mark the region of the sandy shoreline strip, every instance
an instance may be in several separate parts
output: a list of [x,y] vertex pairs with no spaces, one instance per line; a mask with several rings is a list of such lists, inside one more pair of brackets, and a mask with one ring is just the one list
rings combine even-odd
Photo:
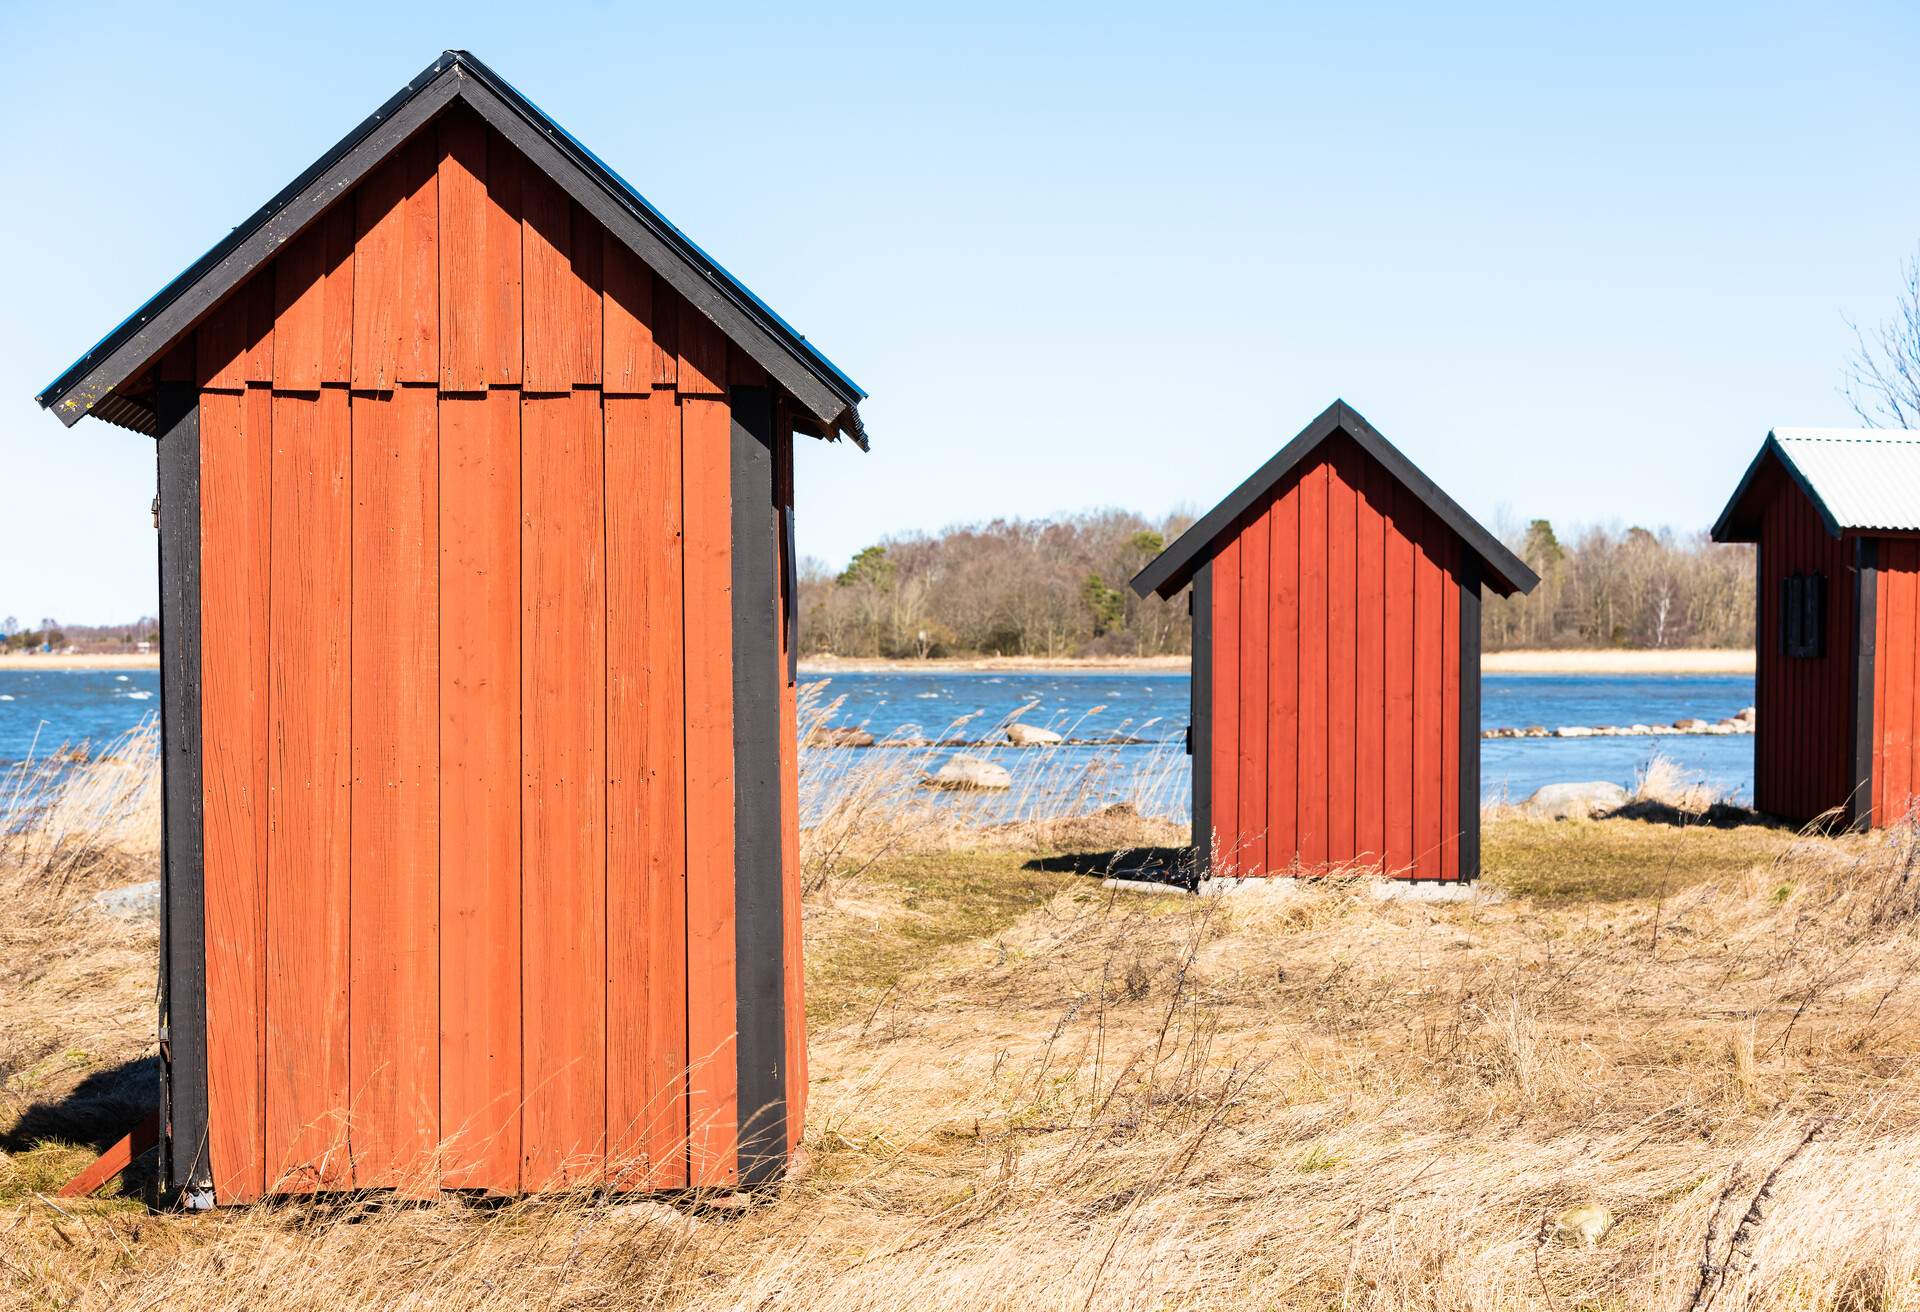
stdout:
[[[1512,651],[1488,653],[1482,658],[1483,673],[1505,674],[1688,675],[1751,674],[1756,666],[1752,649],[1625,650],[1621,649]],[[804,674],[827,676],[840,673],[1022,672],[1037,673],[1186,673],[1189,663],[1185,656],[1069,659],[1065,658],[1001,657],[930,660],[884,660],[824,657],[802,659],[799,667]],[[0,653],[0,671],[158,669],[158,654],[34,654]]]
[[125,653],[25,654],[17,653],[0,653],[0,671],[158,669],[160,661],[157,653]]

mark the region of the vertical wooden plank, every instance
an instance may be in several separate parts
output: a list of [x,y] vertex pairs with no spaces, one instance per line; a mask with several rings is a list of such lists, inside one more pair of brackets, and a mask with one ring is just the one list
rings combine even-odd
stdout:
[[1385,701],[1384,560],[1385,508],[1391,493],[1385,472],[1368,457],[1361,454],[1358,467],[1359,494],[1356,498],[1356,615],[1355,648],[1357,659],[1355,695],[1355,850],[1360,863],[1370,867],[1379,866],[1385,855],[1385,815],[1383,802]]
[[808,1073],[803,960],[803,918],[798,787],[797,699],[798,563],[794,556],[794,471],[795,437],[785,404],[780,407],[775,431],[781,459],[777,493],[784,520],[779,578],[784,621],[779,627],[781,669],[780,740],[783,919],[782,957],[785,975],[787,1150],[790,1158],[803,1139]]
[[530,168],[522,175],[523,339],[524,386],[528,392],[565,393],[572,389],[578,325],[573,322],[568,249],[571,243],[571,206],[564,192],[550,179]]
[[1238,840],[1244,872],[1265,876],[1271,872],[1268,860],[1269,817],[1267,813],[1270,664],[1268,657],[1270,577],[1270,520],[1266,509],[1257,507],[1244,517],[1240,530],[1241,705],[1239,808]]
[[432,132],[424,132],[401,150],[398,158],[405,166],[399,321],[396,368],[399,383],[437,383],[439,376],[439,332],[438,180],[439,148]]
[[231,296],[210,314],[195,333],[196,373],[200,390],[237,392],[244,388],[251,307],[246,296]]
[[653,384],[655,388],[677,389],[679,356],[678,347],[681,298],[656,276],[652,278],[651,327],[654,342],[653,361]]
[[[1888,824],[1886,782],[1889,765],[1885,727],[1887,719],[1887,682],[1889,666],[1896,660],[1905,660],[1904,653],[1897,654],[1891,646],[1888,619],[1894,589],[1903,586],[1898,574],[1902,544],[1891,541],[1879,543],[1879,574],[1876,582],[1877,600],[1875,623],[1876,658],[1874,668],[1873,717],[1870,730],[1872,735],[1872,786],[1871,801],[1874,824],[1879,827]],[[1757,624],[1757,643],[1764,649],[1766,627]],[[1756,735],[1756,774],[1759,741]]]
[[353,192],[356,221],[354,269],[355,292],[352,338],[351,386],[366,390],[385,390],[396,386],[403,290],[406,207],[404,156],[396,156],[372,172]]
[[682,397],[723,395],[725,391],[727,341],[715,324],[683,298],[678,303],[677,343],[680,355],[677,386]]
[[1270,512],[1269,555],[1272,603],[1269,620],[1267,757],[1268,771],[1264,801],[1267,814],[1269,868],[1276,872],[1296,869],[1299,864],[1298,819],[1298,774],[1300,750],[1299,662],[1300,658],[1300,499],[1297,484],[1287,481],[1277,491]]
[[1341,436],[1327,446],[1328,490],[1327,514],[1328,680],[1327,757],[1329,802],[1328,819],[1328,851],[1331,862],[1350,866],[1358,854],[1356,839],[1356,771],[1357,583],[1356,502],[1357,446]]
[[741,1184],[755,1187],[777,1177],[784,1165],[787,1129],[784,942],[780,794],[780,687],[786,676],[779,655],[778,528],[773,396],[764,387],[730,387],[731,597],[735,819],[733,913],[736,1014],[736,1100],[739,1131],[736,1168]]
[[528,166],[516,149],[491,129],[487,134],[486,185],[485,369],[488,383],[493,386],[520,385],[523,379],[523,228],[522,177]]
[[1411,872],[1415,858],[1413,805],[1414,719],[1415,536],[1421,507],[1416,497],[1396,483],[1391,483],[1392,513],[1385,536],[1385,581],[1384,614],[1386,708],[1384,725],[1383,798],[1387,874],[1404,877]]
[[[208,1078],[204,861],[204,806],[201,694],[201,475],[200,406],[192,385],[176,380],[159,381],[154,391],[160,520],[159,555],[161,622],[164,636],[161,667],[162,839],[162,896],[159,1004],[170,1043],[161,1070],[159,1115],[170,1131],[162,1143],[159,1165],[163,1188],[181,1190],[197,1201],[211,1201],[213,1181],[207,1156]],[[164,372],[177,372],[177,361]]]
[[1445,707],[1443,697],[1443,576],[1437,557],[1446,528],[1431,511],[1423,509],[1415,558],[1414,648],[1414,699],[1415,731],[1414,754],[1414,822],[1415,876],[1422,878],[1438,878],[1444,841],[1442,826],[1442,753]]
[[602,353],[601,316],[602,233],[551,179],[531,168],[522,172],[523,227],[524,351],[525,389],[531,392],[560,393],[578,385],[598,385],[601,377]]
[[293,239],[274,261],[275,325],[279,348],[273,364],[272,386],[282,390],[313,391],[321,385],[323,344],[326,322],[328,274],[332,265],[328,225],[322,221]]
[[439,948],[438,399],[434,390],[407,387],[352,399],[352,764],[350,839],[351,1142],[356,1186],[425,1189],[440,1183],[426,1174],[439,1139]]
[[1323,872],[1329,861],[1329,812],[1328,675],[1329,653],[1328,590],[1328,469],[1322,461],[1307,469],[1301,479],[1300,561],[1301,573],[1300,663],[1299,844],[1302,869]]
[[264,1191],[265,1075],[264,1031],[268,717],[267,689],[268,555],[272,397],[265,388],[250,388],[244,394],[208,393],[201,400],[201,672],[204,809],[204,880],[208,1050],[209,1156],[217,1199],[224,1204],[252,1201]]
[[1238,788],[1241,726],[1240,649],[1241,544],[1236,534],[1222,544],[1212,564],[1214,624],[1212,647],[1212,771],[1211,818],[1216,851],[1209,865],[1215,875],[1242,874],[1237,839],[1241,822]]
[[[357,217],[354,203],[337,203],[318,223],[324,246],[325,275],[319,344],[319,381],[324,385],[347,385],[352,380],[353,354],[355,240]],[[276,369],[280,362],[276,352]]]
[[1459,811],[1460,833],[1456,856],[1459,879],[1476,880],[1481,872],[1482,782],[1481,771],[1481,707],[1482,561],[1464,551],[1459,554],[1460,580],[1456,604],[1458,617],[1459,651],[1457,674],[1460,702]]
[[524,1038],[523,1185],[534,1190],[598,1181],[603,1167],[606,1105],[606,675],[602,413],[597,392],[581,390],[555,396],[527,397],[523,404],[523,942]]
[[356,188],[357,232],[355,263],[352,387],[364,390],[387,390],[401,383],[438,380],[438,261],[437,141],[429,132],[406,144]]
[[274,379],[276,285],[278,268],[270,265],[234,293],[235,299],[244,303],[247,317],[247,332],[241,365],[243,378],[246,384],[268,386]]
[[[1885,812],[1888,824],[1898,823],[1911,811],[1913,788],[1913,733],[1914,685],[1911,673],[1914,664],[1917,599],[1912,577],[1903,568],[1884,600],[1888,611],[1889,654],[1895,657],[1890,661],[1884,688],[1886,761]],[[1903,566],[1914,564],[1916,554],[1911,543],[1899,543]]]
[[731,578],[730,413],[724,402],[685,398],[681,401],[684,469],[687,819],[687,969],[689,1088],[690,1182],[697,1187],[727,1184],[737,1179],[738,1116],[734,915],[734,796]]
[[604,309],[603,337],[604,341],[603,390],[607,395],[638,394],[653,389],[655,347],[651,325],[653,317],[653,276],[631,249],[610,233],[603,234]]
[[[1449,881],[1461,878],[1459,859],[1461,824],[1460,760],[1463,747],[1460,708],[1460,613],[1459,562],[1463,547],[1459,539],[1448,533],[1442,540],[1440,580],[1442,618],[1440,646],[1441,672],[1442,737],[1440,762],[1441,848],[1438,876]],[[1445,526],[1436,522],[1436,529],[1445,533]]]
[[1776,741],[1786,727],[1778,715],[1779,645],[1777,588],[1774,580],[1783,546],[1778,529],[1775,498],[1762,512],[1762,544],[1757,553],[1756,584],[1758,602],[1757,615],[1756,690],[1758,716],[1755,747],[1756,769],[1755,806],[1764,813],[1776,810],[1780,802],[1773,784],[1771,767]]
[[1213,598],[1216,565],[1211,561],[1203,561],[1193,576],[1189,597],[1192,649],[1189,694],[1189,749],[1192,780],[1190,846],[1196,880],[1216,873],[1212,868],[1215,802],[1214,740],[1217,715],[1214,687],[1215,608]]
[[[483,121],[471,113],[456,112],[445,115],[438,123],[440,150],[438,169],[440,386],[446,392],[476,392],[489,386],[490,308],[496,294],[488,243],[492,207],[487,194],[487,133]],[[512,233],[517,248],[519,233]]]
[[268,880],[267,889],[266,1178],[269,1191],[297,1192],[350,1185],[344,1119],[349,1102],[348,848],[350,727],[351,475],[348,395],[336,388],[308,396],[277,394],[272,401],[273,470],[270,532]]
[[684,792],[686,749],[681,555],[682,499],[680,411],[672,392],[611,396],[606,399],[606,482],[619,491],[607,501],[608,941],[608,1181],[616,1188],[676,1188],[687,1184],[686,810]]
[[485,395],[441,398],[439,529],[440,595],[440,849],[441,1128],[446,1186],[518,1192],[521,1149],[521,724],[520,397],[512,390],[496,389]]

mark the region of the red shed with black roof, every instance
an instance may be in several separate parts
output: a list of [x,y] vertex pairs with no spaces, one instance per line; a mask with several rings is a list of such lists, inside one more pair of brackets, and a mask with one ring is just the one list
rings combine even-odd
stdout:
[[1135,592],[1171,597],[1190,584],[1193,619],[1192,738],[1196,859],[1202,874],[1250,876],[1369,870],[1407,879],[1469,880],[1479,873],[1479,700],[1480,600],[1482,585],[1508,596],[1538,583],[1533,572],[1428,479],[1351,407],[1338,400],[1135,578]]
[[471,55],[449,51],[63,374],[38,399],[68,425],[90,413],[158,439],[165,781],[161,1011],[164,1179],[198,1204],[328,1188],[475,1189],[510,1194],[579,1183],[621,1188],[731,1187],[777,1174],[799,1134],[804,1100],[793,648],[792,435],[864,439],[854,383],[580,144]]

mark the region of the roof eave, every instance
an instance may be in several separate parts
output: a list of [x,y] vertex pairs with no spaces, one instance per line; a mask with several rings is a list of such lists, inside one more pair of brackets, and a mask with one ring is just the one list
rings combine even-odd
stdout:
[[1343,399],[1335,401],[1271,458],[1134,577],[1130,585],[1141,598],[1153,593],[1167,599],[1186,586],[1212,553],[1215,545],[1242,513],[1268,492],[1335,432],[1343,432],[1435,512],[1483,564],[1483,580],[1502,596],[1528,592],[1540,581],[1536,573],[1461,508]]
[[1776,458],[1785,474],[1810,502],[1828,535],[1836,539],[1843,536],[1844,528],[1775,433],[1771,432],[1748,467],[1727,504],[1709,532],[1710,539],[1720,543],[1757,543],[1760,538],[1759,527],[1752,517],[1742,514],[1745,503],[1769,456]]
[[857,407],[867,394],[562,128],[469,53],[448,50],[258,211],[115,328],[35,398],[69,427],[117,398],[114,421],[141,428],[114,392],[142,369],[400,145],[456,99],[464,101],[513,143],[763,367],[828,434],[844,433],[865,451],[869,443]]

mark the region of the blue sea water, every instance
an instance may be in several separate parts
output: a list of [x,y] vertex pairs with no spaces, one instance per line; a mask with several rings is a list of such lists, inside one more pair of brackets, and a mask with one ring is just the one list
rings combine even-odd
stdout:
[[[864,725],[879,738],[894,733],[975,739],[987,736],[1023,705],[1022,720],[1084,738],[1133,737],[1142,745],[1064,750],[1065,764],[1081,766],[1072,783],[1092,803],[1130,795],[1128,774],[1152,771],[1163,783],[1153,792],[1175,810],[1186,806],[1185,759],[1178,746],[1188,723],[1189,680],[1184,674],[1096,672],[1046,674],[938,671],[801,676],[826,703],[838,702],[832,723]],[[1684,716],[1718,719],[1754,702],[1751,676],[1598,676],[1488,675],[1483,682],[1483,725],[1497,727],[1669,723]],[[1671,736],[1654,738],[1492,740],[1482,745],[1482,777],[1487,797],[1519,797],[1548,782],[1602,778],[1630,785],[1634,772],[1657,750],[1675,759],[1687,770],[1734,793],[1751,794],[1752,737]],[[158,671],[0,670],[0,766],[86,738],[97,746],[159,709]]]
[[[981,737],[1022,704],[1035,703],[1020,719],[1062,731],[1070,737],[1135,736],[1152,740],[1180,740],[1189,722],[1189,679],[1185,674],[1086,672],[1047,674],[938,672],[827,675],[823,695],[843,701],[832,722],[864,725],[879,738],[895,731],[929,737]],[[1487,675],[1483,678],[1482,727],[1667,724],[1682,718],[1720,719],[1754,703],[1752,676]],[[1603,779],[1631,786],[1635,772],[1657,751],[1676,760],[1683,769],[1736,795],[1751,795],[1752,737],[1673,736],[1649,738],[1487,740],[1482,745],[1483,793],[1489,799],[1525,796],[1546,782]],[[1165,759],[1149,747],[1084,749],[1127,762]],[[1184,779],[1173,792],[1185,799]]]
[[88,741],[96,748],[137,725],[143,717],[159,714],[159,672],[154,669],[108,670],[38,670],[0,669],[0,767],[62,747]]

